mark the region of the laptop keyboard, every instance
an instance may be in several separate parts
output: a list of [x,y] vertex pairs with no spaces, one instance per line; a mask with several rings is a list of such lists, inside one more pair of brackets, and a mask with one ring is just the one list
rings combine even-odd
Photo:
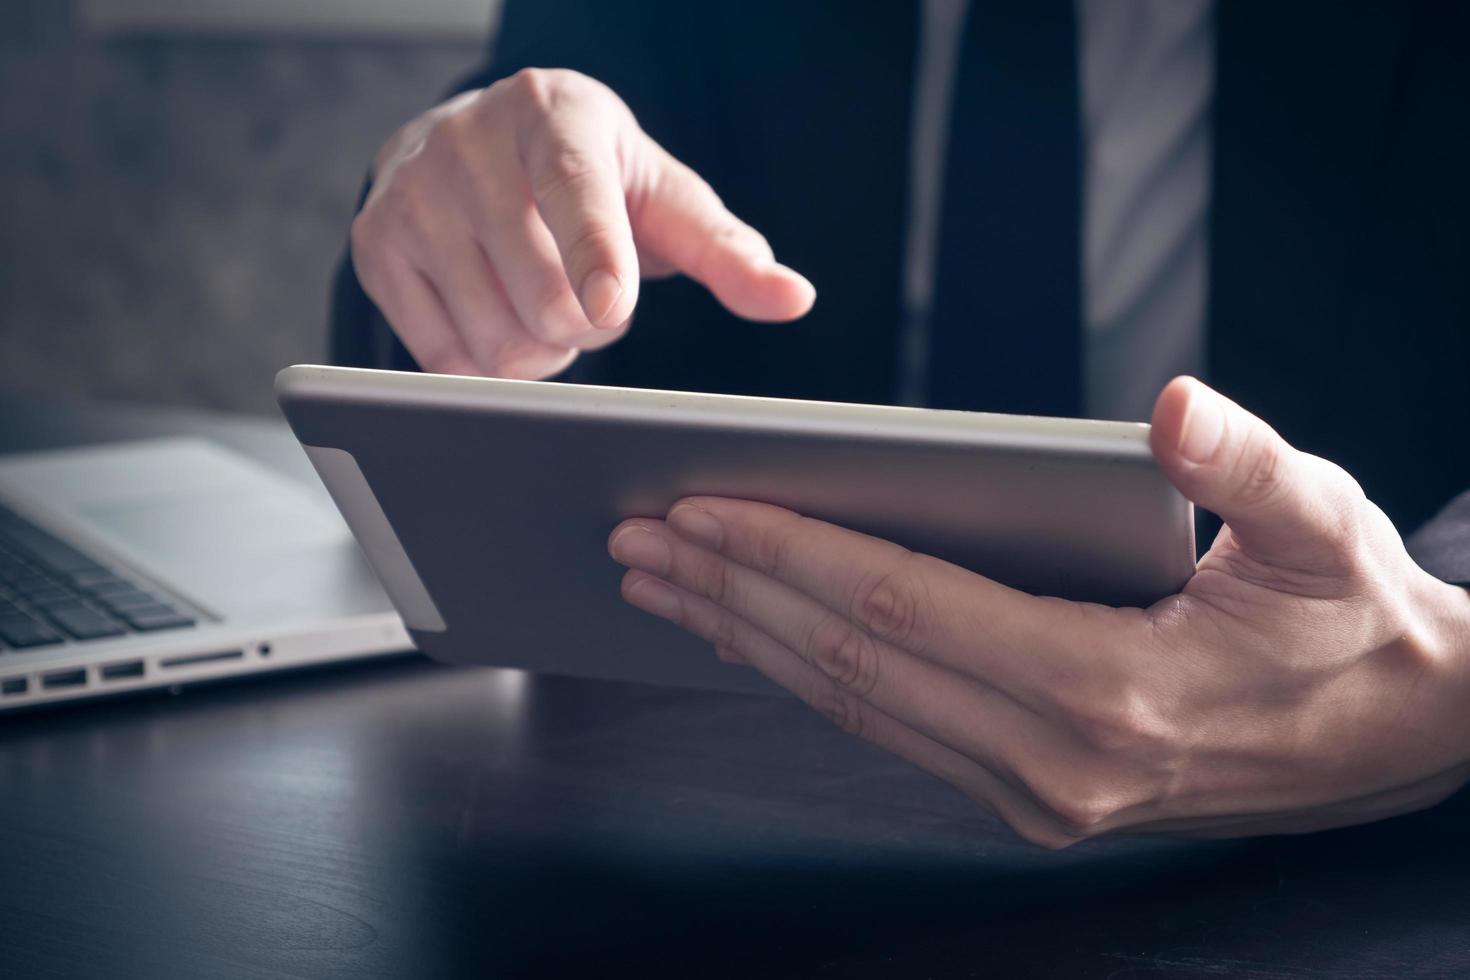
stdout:
[[0,504],[0,651],[45,647],[68,642],[95,640],[131,634],[186,628],[195,625],[195,619],[155,593],[101,564]]

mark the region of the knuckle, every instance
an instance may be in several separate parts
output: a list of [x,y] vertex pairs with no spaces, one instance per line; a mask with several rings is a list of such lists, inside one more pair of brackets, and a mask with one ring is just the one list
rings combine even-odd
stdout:
[[723,605],[732,593],[733,577],[731,566],[722,559],[711,555],[700,557],[692,570],[693,584],[695,592],[717,605]]
[[570,292],[566,276],[559,272],[545,275],[544,281],[534,288],[534,323],[528,324],[539,337],[558,343],[568,343],[590,328],[575,299]]
[[349,232],[349,249],[353,262],[354,268],[365,287],[376,278],[381,259],[380,249],[382,243],[373,214],[365,210],[353,219]]
[[805,658],[842,689],[862,698],[870,695],[878,683],[879,669],[879,657],[876,645],[871,637],[839,617],[832,615],[821,619],[808,635]]
[[1012,822],[1011,827],[1016,834],[1028,843],[1052,852],[1064,850],[1080,842],[1081,838],[1066,832],[1059,827],[1040,819],[1030,819]]
[[381,222],[383,234],[387,236],[413,236],[430,232],[434,223],[432,197],[426,183],[419,179],[416,171],[406,165],[396,173],[375,202],[373,219],[375,223]]
[[1282,491],[1285,465],[1285,452],[1279,441],[1274,438],[1259,436],[1250,454],[1250,460],[1243,475],[1240,490],[1240,498],[1247,507],[1260,508],[1273,503]]
[[616,230],[606,222],[586,218],[584,223],[567,246],[568,265],[573,267],[582,266],[590,267],[615,256],[617,252],[616,244],[618,237]]
[[568,284],[565,279],[554,266],[542,266],[540,280],[535,287],[534,298],[535,308],[542,323],[550,325],[560,325],[563,319],[568,299]]
[[559,79],[556,70],[535,67],[527,67],[519,70],[501,83],[507,94],[537,109],[549,110],[555,102],[555,94]]
[[377,237],[376,221],[377,211],[371,204],[363,208],[352,220],[349,230],[349,244],[355,251],[366,251],[375,246]]
[[778,522],[761,523],[752,536],[751,543],[751,561],[757,569],[767,575],[780,578],[783,570],[787,565],[788,548],[791,537],[791,529],[787,522]]
[[1085,703],[1073,707],[1073,723],[1078,733],[1088,745],[1101,755],[1120,758],[1137,763],[1154,763],[1167,756],[1175,742],[1175,731],[1150,694],[1126,683],[1119,683],[1100,696],[1093,694]]
[[907,648],[922,647],[927,642],[928,618],[926,614],[928,604],[924,597],[919,577],[913,574],[907,557],[896,566],[880,574],[862,579],[854,590],[849,610],[851,619],[875,635]]
[[716,651],[724,650],[731,651],[738,649],[740,642],[740,636],[734,617],[727,613],[722,612],[716,616],[707,639],[715,647]]
[[506,372],[519,361],[526,358],[531,352],[526,350],[524,345],[517,343],[513,335],[502,328],[492,324],[481,330],[476,338],[474,350],[476,362],[480,368],[490,375],[498,375]]
[[1350,546],[1371,540],[1376,545],[1378,536],[1371,533],[1383,525],[1379,518],[1382,513],[1367,497],[1360,483],[1340,465],[1318,457],[1305,457],[1310,469],[1315,471],[1326,498],[1322,513],[1327,525],[1325,530],[1340,543]]
[[[656,198],[672,195],[685,199],[686,206],[699,209],[725,210],[723,202],[713,187],[700,173],[671,154],[656,142],[648,140],[647,147],[657,160],[658,165],[651,168],[647,176],[649,182],[645,197]],[[706,243],[714,236],[713,231],[706,236]]]
[[1105,824],[1116,812],[1116,807],[1108,794],[1084,779],[1072,782],[1054,785],[1041,795],[1041,801],[1057,822],[1066,837],[1078,839],[1096,835],[1101,832]]
[[473,138],[472,132],[475,122],[469,113],[461,110],[444,114],[437,118],[429,128],[424,138],[424,150],[429,154],[450,161],[457,160],[466,154]]
[[602,165],[590,152],[575,146],[563,145],[551,149],[539,167],[533,182],[533,194],[538,201],[544,203],[575,192],[590,182],[595,181],[602,172]]
[[1325,484],[1329,486],[1343,502],[1361,504],[1367,500],[1366,494],[1358,480],[1339,464],[1323,458],[1314,456],[1309,458],[1319,469]]

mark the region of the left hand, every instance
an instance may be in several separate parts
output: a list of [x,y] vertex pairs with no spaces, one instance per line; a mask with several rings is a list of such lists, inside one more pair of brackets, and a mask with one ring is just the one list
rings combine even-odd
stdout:
[[1453,793],[1470,775],[1470,593],[1432,578],[1412,562],[1392,524],[1341,468],[1292,448],[1264,423],[1193,379],[1175,379],[1158,398],[1151,437],[1156,463],[1185,496],[1222,516],[1225,526],[1183,590],[1146,609],[1115,608],[1024,594],[940,560],[769,505],[708,497],[680,501],[663,521],[636,518],[619,525],[609,540],[613,558],[631,567],[622,584],[626,600],[711,642],[722,658],[751,665],[841,725],[955,785],[1037,844],[1058,848],[1092,836],[1117,832],[1225,836],[1307,831],[1362,822],[1425,807]]

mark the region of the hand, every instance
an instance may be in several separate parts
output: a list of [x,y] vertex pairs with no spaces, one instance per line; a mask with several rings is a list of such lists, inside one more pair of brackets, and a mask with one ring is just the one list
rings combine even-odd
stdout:
[[775,261],[765,238],[727,211],[709,185],[643,133],[627,106],[607,87],[575,71],[528,69],[481,90],[466,92],[408,123],[383,146],[375,162],[373,188],[351,230],[351,255],[361,284],[421,367],[430,372],[538,379],[566,369],[580,350],[604,347],[626,332],[637,298],[641,277],[684,273],[706,285],[729,310],[751,320],[785,321],[804,315],[815,299],[811,284]]
[[840,724],[959,787],[1033,842],[1057,848],[1091,836],[1115,832],[1226,836],[1305,831],[1367,821],[1431,805],[1470,778],[1470,593],[1432,578],[1412,563],[1392,525],[1342,469],[1291,448],[1268,426],[1194,380],[1176,378],[1159,397],[1151,439],[1158,466],[1185,495],[1224,518],[1226,525],[1182,592],[1145,609],[1119,609],[1023,594],[937,559],[761,503],[696,497],[676,504],[665,521],[632,519],[613,531],[609,551],[625,566],[624,598],[714,644],[722,658],[751,665]]

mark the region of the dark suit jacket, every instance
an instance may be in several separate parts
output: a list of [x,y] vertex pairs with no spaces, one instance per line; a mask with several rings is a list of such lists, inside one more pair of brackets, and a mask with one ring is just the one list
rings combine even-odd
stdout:
[[[1405,532],[1418,528],[1470,484],[1470,71],[1467,6],[1459,4],[1221,1],[1218,9],[1207,377],[1214,385],[1275,425],[1291,443],[1344,465]],[[707,178],[734,211],[767,235],[781,260],[809,276],[821,297],[810,315],[794,326],[752,325],[733,318],[685,279],[646,284],[633,331],[619,345],[579,359],[568,379],[615,384],[871,402],[893,398],[907,178],[908,131],[917,35],[917,4],[756,0],[735,4],[691,4],[677,0],[509,0],[489,64],[461,87],[480,86],[530,65],[574,68],[605,81],[628,102],[649,134]],[[348,365],[414,368],[344,263],[335,288],[333,356]],[[1470,583],[1470,493],[1412,539],[1420,563],[1447,580]]]

